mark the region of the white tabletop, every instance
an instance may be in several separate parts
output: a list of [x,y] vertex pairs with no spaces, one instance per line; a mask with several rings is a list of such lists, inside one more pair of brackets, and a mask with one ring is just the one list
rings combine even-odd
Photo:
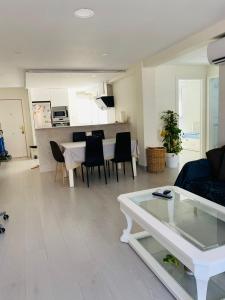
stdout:
[[[63,148],[63,153],[65,160],[65,162],[67,169],[71,169],[75,168],[83,162],[84,162],[85,158],[85,152],[86,142],[69,142],[67,143],[61,143],[61,147]],[[114,154],[115,146],[116,139],[103,139],[103,146],[104,158],[107,160],[114,158]],[[131,140],[131,152],[133,157],[138,157],[138,153],[137,142],[136,140]]]

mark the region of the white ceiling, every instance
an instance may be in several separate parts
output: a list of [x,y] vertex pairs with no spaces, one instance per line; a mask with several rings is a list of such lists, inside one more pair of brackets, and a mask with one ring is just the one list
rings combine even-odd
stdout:
[[173,60],[169,62],[168,63],[168,64],[181,65],[209,65],[209,62],[207,56],[207,46],[206,46],[196,50],[181,56],[180,56]]
[[[1,0],[0,5],[0,81],[17,72],[21,75],[21,70],[29,68],[42,68],[117,69],[126,68],[142,59],[170,46],[188,36],[225,18],[225,0],[137,0],[115,0],[111,1],[103,0],[12,0]],[[74,10],[87,6],[95,11],[95,16],[90,19],[78,19],[74,17]],[[103,53],[109,53],[109,56],[102,56]]]
[[26,75],[26,87],[29,88],[75,88],[79,91],[85,91],[96,90],[96,87],[100,89],[100,84],[103,90],[103,82],[109,81],[113,78],[119,74],[117,73],[110,73],[112,72],[106,73],[62,73],[32,73],[27,72]]

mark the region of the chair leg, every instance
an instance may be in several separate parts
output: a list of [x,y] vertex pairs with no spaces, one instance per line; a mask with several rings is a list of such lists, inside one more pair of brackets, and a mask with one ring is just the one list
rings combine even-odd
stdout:
[[58,163],[57,161],[56,166],[55,176],[55,180],[56,182],[58,171]]
[[61,168],[62,176],[63,186],[64,184],[64,163],[61,163]]
[[107,184],[106,170],[105,163],[103,167],[104,167],[104,174],[105,180],[105,184]]
[[126,172],[125,171],[125,162],[123,162],[123,166],[124,176]]
[[131,166],[133,181],[134,179],[134,174],[132,161],[131,159]]
[[109,179],[110,177],[110,162],[108,160],[107,162],[108,173]]
[[112,160],[112,170],[114,174],[114,162]]
[[82,177],[83,182],[84,182],[84,178],[83,165],[81,165],[81,169]]
[[101,177],[101,173],[100,166],[98,166],[98,173],[100,179]]
[[86,173],[87,183],[88,188],[89,186],[89,174],[88,167],[86,167]]
[[119,164],[115,163],[116,167],[116,171],[117,183],[119,181],[118,178],[118,165]]

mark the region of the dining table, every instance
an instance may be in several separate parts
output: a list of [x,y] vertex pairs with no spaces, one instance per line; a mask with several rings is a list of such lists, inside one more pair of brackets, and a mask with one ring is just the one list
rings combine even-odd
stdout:
[[[62,149],[65,160],[66,169],[67,169],[69,176],[69,185],[70,187],[74,187],[74,169],[80,166],[85,160],[85,151],[86,143],[87,142],[84,141],[80,142],[69,142],[61,143],[60,145]],[[115,137],[110,139],[103,139],[103,147],[104,159],[107,160],[113,159],[114,157],[115,147],[116,141]],[[132,139],[131,142],[132,166],[133,165],[134,176],[137,176],[136,160],[137,160],[139,152],[138,148],[138,144],[136,139]]]

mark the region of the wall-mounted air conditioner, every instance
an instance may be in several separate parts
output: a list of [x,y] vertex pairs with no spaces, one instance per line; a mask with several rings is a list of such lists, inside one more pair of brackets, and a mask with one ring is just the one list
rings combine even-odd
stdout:
[[216,65],[220,64],[224,64],[225,62],[225,38],[221,38],[223,39],[216,40],[216,41],[209,44],[207,52],[208,56],[208,59],[211,64],[216,64]]

